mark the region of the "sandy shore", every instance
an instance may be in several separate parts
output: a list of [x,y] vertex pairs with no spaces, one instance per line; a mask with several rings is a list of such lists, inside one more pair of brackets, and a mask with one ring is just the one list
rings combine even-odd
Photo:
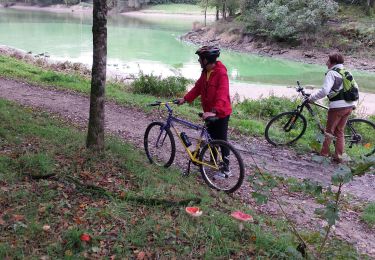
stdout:
[[[239,100],[248,99],[259,99],[267,97],[272,95],[280,97],[285,97],[292,98],[298,95],[294,87],[281,86],[269,85],[249,84],[245,83],[230,83],[230,94],[233,99],[241,99]],[[370,93],[360,92],[360,99],[358,103],[356,113],[361,116],[371,115],[375,115],[375,94]],[[306,89],[306,93],[311,93],[318,90],[316,89]]]
[[78,5],[71,6],[61,5],[55,5],[46,7],[34,6],[17,4],[7,8],[20,10],[41,11],[57,13],[84,13],[88,14],[93,12],[91,7],[86,7]]
[[[133,17],[160,17],[160,18],[167,17],[171,17],[187,19],[191,19],[204,20],[204,14],[198,14],[178,13],[166,13],[150,10],[143,10],[141,11],[135,11],[120,13],[123,15]],[[207,14],[207,21],[214,21],[215,19],[215,15],[211,14]]]

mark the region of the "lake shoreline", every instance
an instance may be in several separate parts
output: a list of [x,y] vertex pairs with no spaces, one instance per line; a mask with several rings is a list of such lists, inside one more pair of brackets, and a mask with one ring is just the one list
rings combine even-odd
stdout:
[[[328,50],[308,49],[301,47],[282,47],[276,44],[269,44],[262,41],[258,41],[252,36],[236,37],[225,32],[220,34],[216,33],[216,29],[208,26],[190,31],[180,37],[181,40],[198,45],[215,45],[220,47],[226,49],[241,53],[252,54],[261,56],[288,60],[310,64],[325,65],[329,54],[333,52],[340,52],[334,49]],[[345,55],[345,64],[350,69],[354,69],[366,72],[375,72],[375,59],[361,57],[349,56]]]
[[17,3],[8,7],[3,7],[5,6],[0,5],[0,8],[6,8],[20,10],[39,11],[57,13],[70,13],[87,14],[92,13],[92,8],[87,6],[88,7],[86,7],[79,5],[68,6],[64,5],[54,5],[43,7],[35,5],[31,5],[25,4]]
[[[230,95],[233,102],[239,102],[245,99],[259,99],[266,98],[273,95],[275,96],[282,97],[294,98],[298,95],[294,87],[267,84],[247,83],[230,82]],[[8,56],[45,68],[65,73],[70,73],[75,72],[89,78],[91,74],[91,68],[83,63],[62,62],[54,61],[44,56],[40,56],[36,57],[21,50],[2,45],[0,45],[0,55]],[[360,92],[360,98],[359,107],[356,112],[364,117],[368,115],[375,115],[375,93],[370,93]],[[131,82],[135,78],[129,78],[122,74],[118,74],[118,72],[110,68],[107,68],[107,80],[114,80],[118,82]],[[306,87],[307,92],[313,92],[312,88]]]
[[[311,64],[324,65],[327,59],[328,54],[338,50],[315,50],[293,47],[289,47],[281,48],[280,46],[273,44],[260,43],[250,36],[246,36],[235,40],[229,35],[215,33],[215,29],[208,26],[204,28],[201,23],[197,22],[192,30],[179,37],[182,40],[199,46],[204,45],[216,45],[222,48],[241,53],[252,54],[261,56],[287,60]],[[42,7],[18,3],[7,8],[22,10],[41,11],[60,13],[65,13],[88,14],[92,12],[92,8],[79,5],[70,6],[60,5],[53,5],[46,7]],[[349,69],[354,69],[366,72],[375,72],[375,59],[371,59],[363,57],[345,56],[345,63]],[[137,11],[123,12],[119,15],[134,17],[182,17],[196,19],[204,15],[183,13],[185,14],[172,14],[154,10],[151,11],[143,10]],[[214,21],[215,15],[207,15],[208,21]],[[5,8],[0,5],[0,7]]]

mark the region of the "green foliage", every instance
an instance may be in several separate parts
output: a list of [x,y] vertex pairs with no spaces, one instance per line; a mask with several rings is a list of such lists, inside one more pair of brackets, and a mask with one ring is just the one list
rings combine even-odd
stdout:
[[53,159],[51,157],[44,153],[36,153],[38,154],[30,153],[26,153],[26,154],[20,157],[19,160],[21,172],[24,174],[28,174],[34,176],[32,177],[42,176],[53,173],[54,169],[55,168]]
[[72,252],[77,253],[83,250],[84,244],[83,246],[83,241],[81,241],[80,236],[84,233],[82,230],[75,228],[68,230],[63,234],[63,237],[65,241],[65,250],[69,250]]
[[337,205],[333,202],[328,202],[325,208],[316,209],[314,213],[320,216],[326,220],[330,226],[334,225],[339,218],[338,212],[339,212]]
[[375,225],[375,203],[369,203],[366,207],[362,214],[361,219],[367,223],[370,227],[374,227]]
[[273,117],[282,112],[294,110],[299,103],[299,100],[291,100],[290,98],[282,97],[277,97],[273,95],[262,99],[252,100],[254,99],[247,99],[235,105],[235,109],[240,117],[247,117],[261,119],[268,119]]
[[322,187],[321,183],[312,181],[307,179],[305,179],[301,182],[294,179],[290,180],[289,179],[289,184],[288,186],[290,191],[295,192],[300,192],[302,191],[308,194],[313,194],[311,195],[317,196],[321,195],[323,191],[323,187]]
[[153,95],[159,97],[177,97],[182,95],[186,90],[187,85],[192,82],[184,77],[179,77],[171,76],[163,79],[159,76],[149,75],[145,75],[141,72],[139,78],[132,83],[134,93],[140,93]]
[[250,31],[258,34],[264,36],[278,40],[284,41],[297,40],[303,33],[314,33],[332,16],[336,13],[338,6],[334,1],[314,0],[310,1],[296,0],[291,1],[275,0],[262,0],[258,3],[257,8],[248,10],[243,16],[242,19],[245,23]]

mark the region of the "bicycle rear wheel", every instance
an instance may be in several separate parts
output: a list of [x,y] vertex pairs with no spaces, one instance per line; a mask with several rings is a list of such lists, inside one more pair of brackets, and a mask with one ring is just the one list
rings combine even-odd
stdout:
[[265,129],[265,137],[267,141],[271,144],[276,146],[281,145],[288,145],[293,143],[299,139],[305,132],[307,124],[305,117],[298,113],[293,111],[294,112],[285,112],[278,115],[271,119],[267,125]]
[[350,157],[354,158],[364,156],[369,156],[375,153],[375,124],[371,122],[364,119],[349,119],[346,125],[345,130],[345,136],[346,152]]
[[[200,154],[200,160],[205,164],[201,164],[200,167],[201,173],[204,180],[209,187],[229,193],[231,193],[235,191],[242,185],[244,177],[244,166],[243,161],[238,151],[231,145],[228,142],[220,140],[213,140],[204,146]],[[223,159],[222,152],[223,149],[227,149],[230,155]]]
[[168,167],[172,164],[175,156],[176,151],[174,138],[172,132],[168,129],[163,129],[164,124],[160,122],[154,122],[147,126],[144,137],[144,146],[147,157],[151,163],[155,163],[159,166]]

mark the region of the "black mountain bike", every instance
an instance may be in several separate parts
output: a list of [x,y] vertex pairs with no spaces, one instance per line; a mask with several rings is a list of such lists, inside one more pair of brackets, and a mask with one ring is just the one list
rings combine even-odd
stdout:
[[[299,82],[297,80],[297,86],[296,91],[302,94],[303,98],[303,102],[293,111],[281,113],[270,120],[265,129],[265,137],[268,142],[276,146],[293,144],[304,135],[307,127],[307,120],[302,114],[304,107],[309,112],[316,122],[321,133],[324,134],[325,130],[316,114],[313,110],[310,103],[307,100],[310,94],[305,93],[304,88],[300,86]],[[375,124],[365,119],[353,118],[348,120],[345,129],[345,137],[346,153],[350,156],[358,157],[361,156],[369,156],[375,153]],[[327,107],[317,103],[312,103],[314,105],[327,110]]]

